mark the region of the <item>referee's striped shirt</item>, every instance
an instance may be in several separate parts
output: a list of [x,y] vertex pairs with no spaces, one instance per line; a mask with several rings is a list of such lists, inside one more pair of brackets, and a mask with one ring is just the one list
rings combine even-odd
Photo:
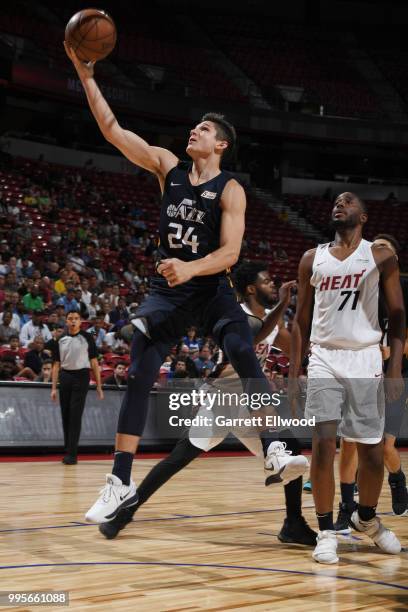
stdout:
[[54,344],[52,350],[53,356],[53,360],[60,362],[61,369],[70,371],[77,370],[90,369],[91,365],[90,360],[97,357],[97,350],[95,342],[92,336],[81,329],[78,334],[72,335],[67,333],[62,335]]

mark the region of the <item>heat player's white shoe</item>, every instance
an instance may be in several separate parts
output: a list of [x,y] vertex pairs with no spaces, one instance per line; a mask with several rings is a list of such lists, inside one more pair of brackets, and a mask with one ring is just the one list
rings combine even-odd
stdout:
[[336,532],[331,530],[326,530],[322,531],[319,531],[317,537],[317,544],[312,555],[314,560],[319,563],[324,564],[333,564],[339,561],[337,554],[337,541]]
[[397,554],[401,552],[402,546],[395,534],[390,530],[383,526],[380,519],[376,516],[372,519],[368,521],[362,521],[358,514],[357,509],[352,515],[350,521],[352,525],[356,530],[369,536],[380,549],[389,554]]

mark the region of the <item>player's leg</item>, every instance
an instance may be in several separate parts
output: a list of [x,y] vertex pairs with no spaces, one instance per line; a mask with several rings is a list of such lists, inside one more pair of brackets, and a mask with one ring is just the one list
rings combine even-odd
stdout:
[[334,525],[336,531],[345,534],[351,533],[350,520],[352,514],[355,510],[357,506],[354,500],[354,493],[356,481],[358,458],[357,448],[355,442],[351,442],[341,439],[340,445],[339,464],[339,468],[341,499],[337,519]]
[[395,447],[396,439],[400,434],[405,412],[405,406],[406,392],[398,401],[392,402],[387,405],[385,413],[385,436],[384,459],[385,464],[389,473],[388,482],[391,490],[392,500],[392,508],[395,514],[399,515],[404,514],[408,507],[408,494],[406,486],[406,478],[404,473],[401,468],[401,460],[398,451]]
[[[284,486],[286,517],[283,525],[277,537],[281,542],[302,544],[312,546],[316,544],[317,533],[308,525],[302,514],[302,500],[303,478],[300,476]],[[295,438],[290,430],[279,431],[279,439],[286,444],[286,448],[293,456],[297,456],[301,454],[301,447],[299,441]]]
[[334,530],[333,515],[333,508],[335,491],[334,462],[336,450],[336,442],[337,420],[322,422],[316,425],[313,434],[311,472],[312,489],[319,528],[316,547],[313,553],[313,557],[318,563],[331,564],[337,562],[337,538]]
[[[264,393],[271,395],[271,389],[269,383],[264,374],[254,351],[252,335],[248,324],[246,320],[229,322],[223,328],[221,334],[221,344],[232,366],[244,383],[244,390],[248,395]],[[270,438],[264,435],[262,444],[267,448],[265,457],[266,485],[281,482],[285,484],[303,475],[308,468],[308,461],[303,455],[293,456],[287,452],[284,444],[274,438]]]
[[121,510],[111,522],[102,523],[99,527],[100,532],[108,539],[112,539],[131,521],[138,508],[142,505],[161,487],[173,476],[201,454],[202,450],[194,446],[187,437],[179,440],[169,455],[154,466],[142,481],[138,488],[138,499],[137,503],[130,507]]
[[357,444],[358,456],[358,476],[359,498],[358,508],[353,514],[351,518],[351,524],[358,531],[362,532],[371,537],[377,546],[386,553],[393,554],[398,554],[401,550],[401,545],[398,539],[393,532],[383,526],[379,518],[376,514],[376,509],[381,492],[384,474],[384,443],[382,439],[375,443],[366,443],[362,441]]
[[401,515],[408,510],[408,493],[405,474],[402,469],[400,455],[395,446],[396,438],[395,436],[385,433],[384,458],[384,463],[389,473],[388,476],[388,482],[390,487],[392,498],[392,506],[393,512],[397,515]]
[[116,439],[114,463],[112,473],[107,476],[107,483],[99,498],[86,514],[86,521],[100,523],[112,520],[121,509],[135,504],[138,498],[135,484],[131,479],[131,472],[134,455],[145,425],[149,403],[149,395],[165,357],[169,351],[169,344],[161,342],[154,342],[136,328],[132,339],[131,356],[131,365],[128,372],[128,384],[119,415],[118,432]]

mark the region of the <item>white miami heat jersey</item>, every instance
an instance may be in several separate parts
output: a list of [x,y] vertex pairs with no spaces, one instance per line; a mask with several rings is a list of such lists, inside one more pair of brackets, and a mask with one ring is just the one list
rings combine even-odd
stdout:
[[379,272],[372,253],[372,242],[362,239],[357,249],[343,261],[338,260],[329,251],[329,244],[319,245],[315,254],[311,284],[315,289],[315,300],[311,336],[311,342],[328,347],[350,349],[359,349],[379,343],[382,335],[378,319]]
[[[260,364],[262,369],[263,369],[265,365],[271,349],[274,345],[274,341],[279,333],[279,327],[277,324],[272,331],[264,340],[259,343],[254,347],[257,358]],[[240,304],[246,314],[250,316],[256,317],[244,302]],[[271,310],[266,309],[264,319],[268,315]]]

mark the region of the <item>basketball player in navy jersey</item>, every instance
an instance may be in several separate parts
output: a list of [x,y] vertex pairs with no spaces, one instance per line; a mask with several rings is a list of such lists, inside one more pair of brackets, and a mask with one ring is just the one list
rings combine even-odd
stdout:
[[335,455],[337,426],[340,422],[339,433],[345,440],[357,443],[359,503],[351,518],[351,527],[368,535],[382,551],[397,555],[402,547],[394,533],[384,527],[376,514],[376,508],[381,491],[384,473],[384,408],[382,398],[382,357],[379,345],[382,335],[378,319],[379,282],[381,282],[389,318],[390,361],[385,378],[385,389],[389,401],[397,400],[403,390],[401,366],[405,335],[405,315],[397,258],[390,248],[368,242],[362,238],[363,227],[367,220],[365,204],[354,194],[347,192],[337,197],[332,213],[332,221],[336,232],[334,241],[306,252],[299,265],[299,286],[297,310],[292,332],[290,376],[292,381],[292,400],[296,399],[296,378],[310,339],[311,347],[308,371],[308,384],[305,417],[315,417],[311,474],[316,511],[320,529],[313,557],[318,563],[337,563],[337,541],[333,521],[333,507],[335,488],[333,464]]
[[[250,262],[241,264],[234,274],[235,287],[242,298],[241,306],[248,318],[253,334],[253,340],[258,361],[264,367],[272,345],[288,354],[290,347],[290,333],[284,325],[283,315],[287,308],[291,297],[291,288],[296,282],[284,283],[279,290],[279,298],[277,304],[274,283],[265,265],[261,263]],[[153,467],[138,487],[139,501],[135,506],[121,510],[113,520],[100,525],[99,530],[108,539],[113,539],[132,519],[136,511],[142,505],[162,486],[173,476],[189,464],[204,451],[219,444],[220,438],[195,438],[191,429],[187,436],[180,440],[169,455]],[[308,545],[312,546],[316,544],[316,533],[309,526],[302,515],[301,503],[302,489],[302,477],[300,476],[284,486],[286,511],[287,515],[278,536],[280,542]],[[247,435],[240,437],[241,431],[232,431],[253,454],[267,456],[270,443],[268,437],[258,438],[255,431],[251,437]],[[284,441],[287,448],[295,457],[300,455],[300,445],[289,430],[280,432],[278,444]],[[220,376],[234,376],[234,372],[229,363],[219,370]],[[269,472],[266,472],[266,484],[268,484]]]
[[[129,160],[154,174],[158,179],[162,194],[159,234],[160,238],[159,252],[161,259],[157,266],[157,276],[151,280],[151,292],[138,310],[131,348],[131,364],[128,374],[128,385],[120,413],[116,440],[114,465],[99,498],[86,514],[86,521],[100,523],[112,520],[122,508],[136,504],[138,499],[135,483],[131,479],[132,462],[145,425],[150,393],[164,359],[188,326],[195,324],[214,336],[240,377],[250,381],[244,390],[249,394],[255,391],[271,392],[253,349],[251,332],[245,314],[238,303],[225,271],[238,261],[245,225],[246,196],[243,188],[231,175],[220,168],[222,154],[233,149],[236,138],[235,129],[221,115],[209,113],[191,130],[186,150],[192,161],[184,164],[171,151],[150,145],[140,137],[120,126],[93,78],[93,64],[82,63],[71,48],[65,43],[66,50],[76,69],[85,91],[90,108],[106,140],[118,148]],[[278,477],[298,459],[280,451],[275,458],[269,455],[271,475]],[[293,478],[300,476],[307,469],[299,464],[299,470],[290,470]]]

